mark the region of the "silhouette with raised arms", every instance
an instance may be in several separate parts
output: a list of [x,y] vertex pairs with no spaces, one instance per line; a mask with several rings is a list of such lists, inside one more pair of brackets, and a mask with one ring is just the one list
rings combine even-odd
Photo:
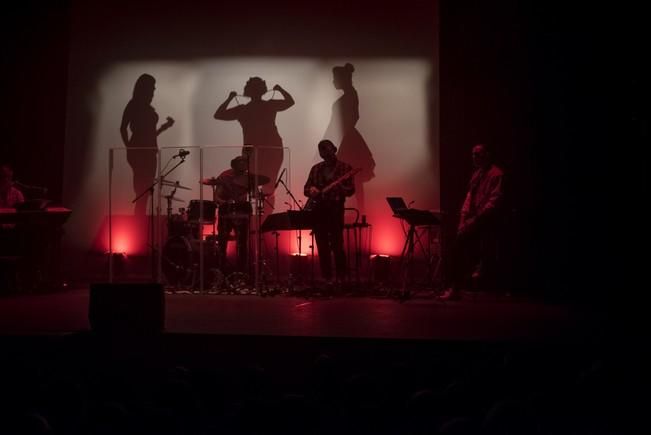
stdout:
[[[219,106],[214,115],[215,119],[227,121],[237,120],[241,124],[243,135],[243,147],[242,155],[248,158],[249,170],[272,180],[276,180],[283,161],[283,144],[282,139],[278,132],[275,122],[277,112],[283,111],[294,105],[294,100],[290,94],[279,85],[275,85],[272,90],[281,94],[283,99],[272,99],[266,100],[262,98],[268,91],[266,82],[259,77],[251,77],[247,82],[244,88],[244,96],[251,99],[247,104],[239,104],[236,91],[232,91],[224,102]],[[274,184],[264,185],[263,190],[266,195],[272,195],[274,188]],[[265,207],[265,214],[268,214],[273,204],[273,196]],[[233,100],[238,104],[233,107],[228,107]]]

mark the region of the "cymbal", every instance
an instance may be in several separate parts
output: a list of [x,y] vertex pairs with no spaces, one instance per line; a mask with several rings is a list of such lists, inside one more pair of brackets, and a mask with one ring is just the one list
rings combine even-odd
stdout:
[[217,177],[212,177],[210,178],[202,179],[200,182],[201,184],[206,185],[214,186],[220,184],[220,182]]
[[180,189],[187,190],[192,190],[191,188],[180,185],[178,181],[176,182],[172,182],[167,180],[163,180],[162,183],[162,185],[166,186],[173,187]]
[[258,186],[266,184],[270,182],[270,178],[266,176],[262,175],[248,174],[241,174],[243,175],[238,175],[233,178],[233,183],[241,187]]

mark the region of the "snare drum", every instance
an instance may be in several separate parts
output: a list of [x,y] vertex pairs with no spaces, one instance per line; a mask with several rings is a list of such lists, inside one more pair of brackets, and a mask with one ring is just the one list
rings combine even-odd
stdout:
[[203,222],[208,223],[215,223],[216,204],[212,201],[206,200],[191,200],[189,204],[188,213],[188,221],[195,222],[199,221],[201,208],[203,208]]
[[240,219],[246,219],[250,217],[252,213],[252,207],[250,202],[240,202],[231,201],[224,203],[219,206],[219,215],[221,218]]

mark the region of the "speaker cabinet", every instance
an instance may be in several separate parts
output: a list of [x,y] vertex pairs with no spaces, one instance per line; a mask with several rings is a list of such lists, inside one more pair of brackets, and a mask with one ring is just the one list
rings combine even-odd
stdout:
[[158,283],[95,283],[90,285],[89,316],[90,325],[93,332],[101,334],[112,334],[152,335],[162,333],[164,329],[165,298],[162,285]]

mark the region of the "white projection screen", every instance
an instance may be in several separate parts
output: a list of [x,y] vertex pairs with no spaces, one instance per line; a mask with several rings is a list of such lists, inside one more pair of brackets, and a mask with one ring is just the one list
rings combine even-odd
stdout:
[[[413,2],[419,10],[394,10],[394,15],[407,15],[400,29],[391,29],[391,11],[367,22],[372,38],[350,18],[344,30],[327,27],[328,17],[317,17],[299,8],[295,21],[304,21],[300,35],[287,35],[282,20],[266,29],[247,30],[242,38],[238,26],[230,23],[229,32],[240,36],[240,47],[234,42],[223,48],[223,37],[213,34],[216,44],[202,44],[193,34],[193,22],[173,24],[175,32],[183,31],[189,34],[169,34],[164,24],[173,20],[169,15],[143,25],[138,18],[149,16],[144,8],[135,18],[114,18],[113,24],[123,26],[123,37],[88,36],[89,28],[108,26],[103,17],[107,9],[94,9],[80,2],[73,2],[65,163],[64,200],[73,210],[69,225],[76,229],[65,237],[72,258],[87,258],[90,253],[101,254],[108,250],[109,149],[115,149],[112,176],[113,216],[127,217],[134,214],[133,200],[135,192],[120,133],[121,118],[139,76],[146,73],[156,78],[156,89],[151,103],[162,124],[169,115],[176,123],[157,137],[162,165],[180,148],[192,153],[170,178],[194,189],[177,191],[174,209],[188,207],[189,201],[199,199],[200,148],[204,147],[203,177],[216,176],[229,167],[230,159],[239,154],[244,140],[239,122],[216,120],[212,115],[232,90],[239,96],[230,106],[249,102],[242,92],[249,77],[261,77],[269,89],[262,99],[283,99],[279,92],[270,91],[277,84],[290,93],[296,104],[276,115],[275,124],[286,151],[281,168],[286,170],[287,187],[304,204],[303,186],[312,165],[320,161],[316,144],[325,137],[339,146],[343,135],[333,105],[343,92],[334,88],[332,67],[353,64],[352,82],[359,99],[359,118],[355,126],[369,150],[373,165],[370,177],[357,185],[358,193],[347,201],[346,206],[358,209],[372,227],[369,254],[399,255],[406,235],[385,201],[387,196],[401,196],[418,209],[439,210],[438,41],[437,5],[432,2]],[[113,227],[113,249],[132,255],[147,255],[142,229],[123,229],[118,222]],[[292,202],[281,185],[276,191],[273,213],[285,212]],[[281,250],[284,254],[296,251],[295,235],[284,233]],[[209,14],[214,6],[185,11],[189,18]],[[211,35],[219,26],[202,25],[200,20],[200,35]],[[206,185],[202,190],[205,200],[213,195]],[[283,17],[291,16],[292,10],[284,9]],[[411,24],[406,18],[419,17]],[[160,47],[170,43],[169,51]],[[337,45],[329,44],[336,37]]]

